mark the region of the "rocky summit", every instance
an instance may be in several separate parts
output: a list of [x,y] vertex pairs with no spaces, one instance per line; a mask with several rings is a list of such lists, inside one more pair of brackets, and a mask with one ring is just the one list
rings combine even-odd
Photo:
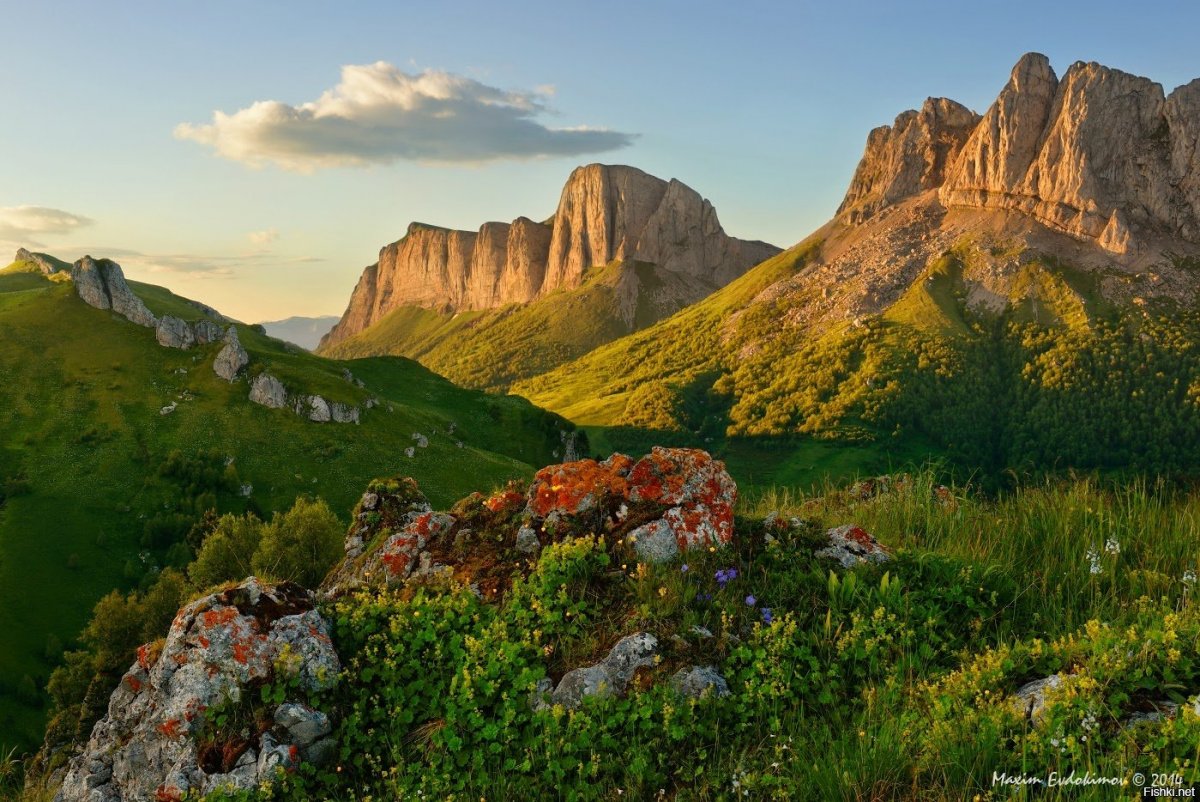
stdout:
[[1167,93],[1154,81],[1094,63],[1075,62],[1060,79],[1044,55],[1033,53],[1021,57],[995,102],[982,117],[945,98],[927,100],[920,111],[903,112],[892,125],[871,132],[864,156],[839,212],[852,222],[861,224],[885,206],[934,188],[946,208],[987,209],[1022,212],[1052,229],[1097,243],[1112,254],[1131,254],[1161,238],[1200,242],[1200,78]]
[[74,264],[71,274],[78,296],[88,304],[99,309],[111,310],[140,326],[157,327],[158,320],[128,286],[121,268],[117,263],[107,259],[96,260],[89,256],[85,256]]
[[615,261],[651,263],[666,276],[682,277],[691,290],[681,290],[691,302],[729,281],[780,250],[766,243],[734,239],[724,232],[713,205],[679,180],[665,181],[631,167],[594,164],[575,169],[564,186],[555,216],[543,224],[522,216],[511,223],[485,222],[477,232],[453,230],[419,223],[411,223],[404,238],[381,249],[378,262],[365,269],[338,324],[322,339],[321,348],[330,347],[366,329],[399,307],[410,306],[448,312],[491,309],[513,303],[524,304],[558,290],[581,286],[590,269]]

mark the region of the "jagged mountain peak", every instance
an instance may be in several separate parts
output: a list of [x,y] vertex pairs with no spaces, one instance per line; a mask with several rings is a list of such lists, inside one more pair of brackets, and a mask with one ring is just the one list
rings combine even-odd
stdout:
[[487,222],[476,231],[462,231],[421,223],[411,223],[404,238],[381,249],[378,263],[366,268],[338,325],[323,339],[322,348],[330,347],[372,326],[397,308],[408,306],[447,312],[486,310],[514,303],[525,304],[559,290],[579,288],[592,269],[617,261],[650,263],[697,285],[691,301],[734,278],[780,250],[766,243],[737,240],[724,232],[712,204],[682,181],[660,179],[632,166],[595,164],[575,168],[565,182],[554,217],[543,224],[522,216],[509,223]]

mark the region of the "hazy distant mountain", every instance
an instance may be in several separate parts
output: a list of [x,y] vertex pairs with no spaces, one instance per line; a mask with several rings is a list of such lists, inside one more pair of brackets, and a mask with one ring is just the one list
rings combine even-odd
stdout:
[[259,324],[264,327],[268,335],[292,343],[310,351],[315,350],[321,339],[340,319],[336,316],[324,316],[314,317],[294,316],[282,320],[263,322]]

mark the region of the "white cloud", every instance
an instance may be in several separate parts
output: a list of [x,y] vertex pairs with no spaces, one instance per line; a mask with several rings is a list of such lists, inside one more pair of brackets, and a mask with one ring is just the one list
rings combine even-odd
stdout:
[[22,205],[11,207],[0,207],[0,239],[13,242],[21,242],[34,247],[39,246],[35,238],[47,235],[58,236],[66,235],[93,223],[91,219],[63,210],[40,206]]
[[273,243],[279,239],[279,231],[274,228],[252,232],[247,235],[250,242],[257,246],[264,247]]
[[98,258],[110,258],[120,263],[124,268],[138,270],[153,274],[169,274],[199,278],[227,278],[235,276],[240,269],[303,264],[326,261],[318,257],[282,257],[263,251],[233,255],[213,255],[182,253],[149,253],[133,249],[104,246],[73,247],[79,255],[89,253]]
[[174,136],[211,146],[223,157],[258,167],[270,163],[286,169],[307,173],[320,168],[384,164],[402,160],[441,163],[478,163],[496,160],[578,155],[613,150],[630,145],[634,135],[595,127],[549,128],[536,119],[549,111],[544,101],[554,90],[547,85],[530,92],[505,91],[462,76],[432,69],[411,75],[384,61],[368,65],[344,65],[339,84],[314,101],[295,106],[277,101],[260,101],[231,114],[216,110],[211,124],[179,124]]

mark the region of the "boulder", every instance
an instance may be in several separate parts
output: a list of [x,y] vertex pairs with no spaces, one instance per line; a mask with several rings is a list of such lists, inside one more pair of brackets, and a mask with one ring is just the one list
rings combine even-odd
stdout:
[[196,344],[196,338],[190,324],[184,320],[165,314],[158,322],[156,333],[157,342],[164,347],[180,349],[188,349]]
[[157,326],[157,319],[129,287],[118,264],[106,259],[96,260],[86,255],[72,266],[71,277],[80,298],[93,307],[114,311],[137,325],[152,327]]
[[310,395],[297,398],[294,405],[295,414],[314,422],[328,422],[333,418],[328,402],[322,397],[318,395]]
[[729,696],[731,692],[725,679],[714,666],[695,666],[688,668],[680,669],[671,679],[671,685],[676,692],[685,697],[698,698],[711,694],[716,697],[722,697]]
[[[567,709],[575,709],[581,706],[584,698],[595,696],[600,697],[623,695],[637,670],[656,666],[660,658],[657,638],[650,633],[640,632],[624,637],[614,645],[606,657],[596,664],[577,668],[566,673],[556,687],[548,693],[549,704],[560,705]],[[535,708],[540,708],[548,704],[545,698],[537,697],[533,700]]]
[[180,800],[186,795],[203,795],[219,788],[251,790],[273,779],[278,768],[291,769],[311,755],[325,756],[328,750],[312,750],[330,730],[328,716],[291,700],[273,708],[272,728],[244,743],[224,745],[201,742],[210,710],[247,698],[253,700],[261,683],[282,679],[281,671],[303,691],[314,692],[332,687],[342,667],[330,640],[328,623],[315,608],[312,593],[291,583],[268,585],[254,578],[191,603],[178,613],[161,648],[145,645],[111,697],[107,713],[95,726],[87,745],[71,761],[56,800],[71,802],[78,800]]
[[283,384],[271,374],[264,372],[255,377],[251,385],[249,399],[253,402],[270,408],[279,409],[284,408],[287,404],[287,391]]
[[358,424],[360,421],[360,412],[358,407],[349,405],[339,402],[332,402],[330,406],[332,421],[340,423],[353,423]]
[[224,335],[225,344],[214,359],[213,370],[220,377],[230,382],[235,381],[240,371],[248,365],[250,360],[248,354],[240,343],[236,328],[231,325]]
[[875,538],[860,527],[851,524],[829,529],[825,535],[829,542],[828,546],[817,551],[817,556],[832,558],[847,569],[866,562],[881,564],[890,560],[892,556]]
[[212,320],[208,319],[201,319],[192,323],[192,330],[197,344],[204,345],[217,342],[222,341],[225,336],[225,332],[222,327]]
[[1018,689],[1011,700],[1012,707],[1018,714],[1036,724],[1040,723],[1044,720],[1048,694],[1057,690],[1064,685],[1064,674],[1054,674],[1047,677],[1029,682]]

